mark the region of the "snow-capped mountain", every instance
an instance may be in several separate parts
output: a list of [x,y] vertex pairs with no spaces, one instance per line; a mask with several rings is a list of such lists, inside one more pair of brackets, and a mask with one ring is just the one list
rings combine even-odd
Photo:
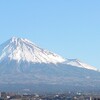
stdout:
[[[38,89],[43,90],[48,90],[49,87],[49,90],[53,91],[53,89],[57,90],[57,88],[64,90],[68,87],[72,89],[73,87],[73,89],[77,87],[85,88],[89,87],[90,89],[94,89],[94,87],[98,89],[99,86],[100,88],[100,72],[98,72],[96,68],[87,64],[84,63],[76,59],[66,59],[58,55],[47,50],[41,48],[36,45],[30,41],[26,39],[13,37],[4,43],[0,45],[0,91],[3,86],[1,85],[4,85],[4,89],[6,87],[11,89],[12,84],[15,85],[15,88],[13,86],[13,89],[17,89],[16,88],[16,84],[18,89],[19,86],[19,89],[23,88],[27,88],[33,89],[31,88],[35,87],[37,91]],[[39,86],[44,85],[41,87],[39,87],[35,85],[39,84]],[[62,87],[55,87],[59,85]],[[54,86],[52,89],[52,85]]]
[[95,67],[91,66],[80,61],[76,59],[66,59],[58,55],[47,50],[41,48],[36,45],[30,41],[26,39],[14,37],[13,37],[4,43],[0,45],[0,63],[6,60],[6,61],[10,62],[14,60],[15,61],[18,63],[24,62],[33,63],[43,63],[47,64],[52,63],[52,64],[63,63],[74,66],[84,68],[94,70],[98,70]]
[[0,46],[0,61],[9,59],[10,61],[12,60],[16,60],[18,62],[24,61],[28,62],[39,63],[55,63],[53,64],[64,62],[65,60],[65,59],[56,54],[53,53],[38,47],[39,46],[37,46],[30,41],[29,40],[20,38],[12,37],[11,39],[4,43]]

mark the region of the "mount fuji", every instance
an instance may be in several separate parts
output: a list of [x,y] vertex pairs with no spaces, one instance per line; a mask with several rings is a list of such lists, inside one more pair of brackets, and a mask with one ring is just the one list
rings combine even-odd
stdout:
[[[59,90],[63,91],[67,89],[74,89],[78,87],[79,88],[85,90],[83,89],[87,89],[88,86],[90,90],[91,89],[97,89],[97,91],[100,83],[100,73],[97,68],[94,67],[84,63],[77,59],[66,59],[58,55],[47,50],[41,48],[36,45],[30,41],[26,39],[13,37],[0,45],[0,89],[2,90],[6,90],[6,89],[10,90],[12,86],[15,90],[17,86],[18,89],[27,88],[32,89],[40,91],[54,91],[56,90],[61,91]],[[4,87],[7,86],[7,88]]]

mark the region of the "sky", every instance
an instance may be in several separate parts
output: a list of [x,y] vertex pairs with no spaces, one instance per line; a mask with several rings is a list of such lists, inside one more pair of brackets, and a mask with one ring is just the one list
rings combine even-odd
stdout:
[[1,44],[13,36],[18,37],[26,38],[30,40],[39,46],[46,49],[56,53],[60,55],[65,58],[69,58],[70,59],[75,58],[79,59],[84,62],[96,67],[100,69],[100,41],[100,0],[0,0],[0,44]]

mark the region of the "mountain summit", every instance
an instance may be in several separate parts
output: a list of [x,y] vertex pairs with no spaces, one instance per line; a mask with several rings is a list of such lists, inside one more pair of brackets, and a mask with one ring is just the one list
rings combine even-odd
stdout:
[[39,63],[55,63],[53,64],[64,62],[65,60],[65,59],[56,54],[53,53],[38,47],[39,46],[37,46],[30,41],[26,39],[13,37],[11,39],[4,43],[0,46],[0,59],[1,61],[6,59],[7,61],[7,59],[12,60],[16,60],[18,62],[24,61],[28,62]]

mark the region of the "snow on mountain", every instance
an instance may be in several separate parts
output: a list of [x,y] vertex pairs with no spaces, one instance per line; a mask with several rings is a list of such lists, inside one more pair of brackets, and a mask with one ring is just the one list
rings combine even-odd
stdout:
[[66,64],[79,67],[89,69],[98,71],[96,70],[98,69],[94,67],[85,63],[84,63],[77,59],[67,59]]
[[56,54],[53,53],[38,47],[39,46],[37,46],[30,41],[26,39],[13,37],[12,38],[4,43],[0,46],[0,61],[4,60],[5,59],[16,60],[17,62],[24,61],[36,63],[55,63],[53,64],[64,62],[65,60],[65,59]]
[[[0,45],[0,63],[4,62],[4,61],[7,62],[15,61],[20,64],[24,62],[30,63],[29,64],[26,66],[31,66],[29,65],[31,63],[35,64],[36,63],[42,64],[40,63],[44,64],[42,63],[49,64],[56,64],[60,63],[64,64],[78,67],[83,68],[84,68],[92,70],[98,70],[95,67],[91,66],[80,61],[76,59],[66,59],[54,53],[50,52],[47,50],[41,48],[36,45],[30,41],[26,39],[13,37],[4,43]],[[3,66],[7,66],[9,65],[5,65]],[[4,64],[6,63],[2,63]]]

